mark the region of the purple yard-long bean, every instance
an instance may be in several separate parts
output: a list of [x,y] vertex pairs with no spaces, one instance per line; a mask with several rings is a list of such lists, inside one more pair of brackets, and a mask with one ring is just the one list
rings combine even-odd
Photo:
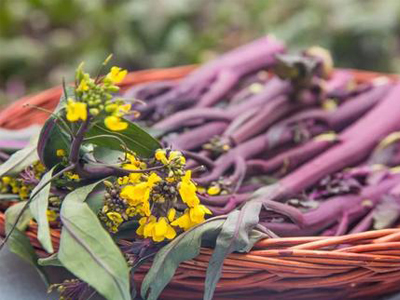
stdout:
[[[332,225],[339,222],[344,218],[348,218],[347,223],[350,224],[356,220],[363,216],[381,201],[383,196],[389,193],[394,186],[400,183],[400,175],[394,175],[376,185],[368,186],[362,189],[359,194],[352,194],[339,196],[331,198],[321,203],[317,208],[306,213],[303,216],[304,223],[302,228],[295,224],[289,223],[280,223],[267,221],[260,222],[269,229],[281,236],[315,235]],[[347,232],[348,228],[341,233],[343,234]]]
[[[331,112],[318,109],[302,112],[283,122],[284,123],[293,123],[303,119],[313,118],[328,125],[327,130],[339,131],[359,118],[375,105],[384,96],[390,91],[392,85],[382,85],[364,94],[358,96],[351,100],[349,100],[340,106],[335,111]],[[288,150],[270,159],[265,160],[261,159],[248,161],[249,171],[267,173],[272,172],[280,168],[284,168],[285,172],[289,171],[326,150],[332,145],[338,141],[336,135],[325,135]]]
[[[391,133],[400,129],[400,122],[397,121],[400,114],[400,103],[397,98],[400,92],[400,84],[397,84],[384,99],[363,117],[356,122],[339,135],[340,142],[315,158],[280,180],[270,192],[269,196],[275,200],[298,193],[308,188],[322,178],[343,168],[355,165],[365,159],[378,143],[386,136]],[[385,115],[385,118],[380,117]]]
[[275,54],[285,51],[284,45],[271,36],[266,36],[255,41],[249,44],[238,48],[221,56],[221,57],[204,65],[190,74],[180,82],[177,86],[166,93],[152,100],[146,110],[155,110],[157,114],[164,115],[166,112],[171,113],[182,107],[196,104],[200,107],[204,107],[211,106],[227,93],[238,81],[241,77],[251,72],[262,68],[269,67],[275,63]]

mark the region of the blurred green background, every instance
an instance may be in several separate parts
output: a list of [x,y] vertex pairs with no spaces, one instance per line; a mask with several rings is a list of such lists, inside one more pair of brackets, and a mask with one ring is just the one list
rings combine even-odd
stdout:
[[317,44],[324,46],[331,50],[338,66],[389,72],[400,72],[399,48],[400,44],[400,0],[394,0],[232,0],[42,0],[0,0],[0,103],[4,104],[26,94],[60,83],[63,76],[71,79],[75,66],[85,60],[88,70],[93,70],[110,52],[115,54],[114,62],[131,70],[155,67],[164,67],[202,62],[220,53],[271,32],[287,43],[292,51]]

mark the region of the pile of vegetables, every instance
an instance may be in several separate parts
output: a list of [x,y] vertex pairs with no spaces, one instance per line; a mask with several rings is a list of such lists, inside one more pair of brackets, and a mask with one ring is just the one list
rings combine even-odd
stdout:
[[[214,248],[206,276],[204,299],[212,299],[221,272],[224,259],[230,252],[248,252],[259,239],[271,237],[314,235],[334,236],[394,226],[400,214],[400,103],[398,99],[400,85],[385,78],[359,83],[350,71],[333,69],[332,59],[328,51],[318,47],[312,47],[299,54],[288,54],[283,43],[271,36],[267,36],[232,51],[200,67],[180,81],[151,82],[120,91],[117,84],[127,75],[125,70],[113,66],[106,76],[100,75],[109,58],[103,64],[98,74],[93,79],[81,66],[77,69],[74,86],[64,85],[64,93],[55,112],[51,113],[37,140],[11,156],[0,167],[2,198],[6,204],[6,243],[15,252],[33,263],[45,278],[43,266],[52,265],[65,267],[78,278],[50,286],[59,290],[62,299],[84,299],[97,292],[107,299],[130,299],[136,297],[135,272],[142,264],[151,261],[152,265],[141,285],[141,296],[146,299],[156,299],[171,279],[180,263],[198,256],[201,245]],[[50,256],[38,260],[24,232],[33,218],[38,224],[38,240]],[[61,228],[60,244],[57,250],[51,239],[50,228]]]

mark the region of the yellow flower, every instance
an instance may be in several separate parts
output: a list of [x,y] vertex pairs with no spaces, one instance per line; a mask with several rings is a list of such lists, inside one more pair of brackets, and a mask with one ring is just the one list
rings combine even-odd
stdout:
[[107,79],[114,83],[118,83],[122,81],[125,77],[127,74],[127,70],[122,70],[121,68],[114,66],[113,66],[110,71],[106,76]]
[[9,185],[12,179],[10,176],[5,176],[3,177],[2,178],[2,183],[5,185]]
[[124,177],[119,177],[117,181],[119,185],[124,185],[128,183],[129,181],[129,177],[127,176],[122,176]]
[[66,151],[63,149],[57,149],[56,154],[58,157],[62,157],[66,156]]
[[208,194],[214,196],[212,195],[216,195],[219,194],[221,190],[219,186],[211,186],[213,187],[209,187],[207,191]]
[[144,203],[147,202],[150,196],[150,192],[153,187],[157,182],[161,181],[161,179],[156,173],[152,173],[149,177],[147,181],[148,182],[142,182],[135,185],[128,185],[124,187],[121,191],[120,196],[124,199],[126,199],[131,206],[134,206],[140,203]]
[[139,225],[141,225],[137,228],[136,233],[141,236],[144,236],[144,228],[147,222],[148,218],[147,217],[143,217],[139,219]]
[[165,217],[160,217],[157,222],[157,218],[153,216],[148,217],[142,217],[139,221],[140,226],[138,228],[136,232],[139,235],[143,236],[147,238],[151,237],[155,242],[162,242],[165,238],[170,239],[175,238],[176,232],[174,228],[170,225]]
[[107,116],[104,121],[105,126],[109,129],[113,131],[120,131],[124,130],[128,127],[128,123],[121,120],[121,118],[116,116],[110,115],[112,116]]
[[186,163],[186,159],[185,158],[180,151],[171,151],[169,155],[169,159],[168,157],[169,162],[171,162],[176,159],[180,159],[179,160],[181,164],[185,164]]
[[190,219],[189,212],[187,211],[185,211],[185,213],[170,224],[173,226],[178,226],[186,231],[187,230],[196,225],[196,223],[192,222],[191,217]]
[[142,182],[134,186],[132,185],[128,185],[122,188],[120,195],[122,198],[127,200],[129,204],[129,205],[134,206],[139,204],[142,202],[148,201],[148,200],[150,196],[150,190],[148,185],[147,182]]
[[125,211],[125,212],[129,217],[133,217],[133,216],[137,215],[137,210],[133,207],[128,207]]
[[170,240],[176,237],[176,232],[174,228],[168,223],[166,218],[165,217],[161,217],[155,225],[153,231],[152,237],[155,242],[160,242],[164,240],[166,238]]
[[[141,177],[141,173],[130,173],[129,176],[129,181],[132,183],[137,183]],[[135,171],[133,170],[139,170],[139,169],[136,165],[132,164],[125,164],[121,166],[123,169]]]
[[46,213],[47,217],[49,222],[53,222],[57,220],[57,213],[55,211],[51,210],[47,210]]
[[46,167],[41,163],[38,161],[39,162],[35,162],[34,165],[34,169],[36,173],[44,173],[46,171]]
[[157,149],[159,150],[156,150],[155,155],[156,160],[161,161],[164,165],[168,164],[169,161],[168,160],[166,156],[166,151],[161,149]]
[[77,181],[80,179],[79,175],[71,172],[66,172],[65,174],[68,178],[72,180]]
[[71,99],[68,99],[67,106],[66,108],[67,112],[66,116],[67,120],[71,122],[75,122],[79,120],[81,120],[85,121],[87,118],[87,103],[77,102]]
[[166,152],[166,151],[162,149],[157,149],[155,155],[156,160],[160,161],[165,165],[166,165],[172,162],[174,160],[178,158],[181,164],[185,164],[186,163],[186,159],[185,158],[180,151],[171,151],[169,154],[168,158],[167,159]]
[[211,212],[206,206],[202,205],[198,205],[189,209],[189,215],[192,222],[198,224],[202,223],[205,219],[205,217],[204,219],[205,214],[212,214]]
[[189,169],[182,178],[181,182],[178,189],[183,202],[187,204],[189,207],[193,207],[197,206],[200,202],[199,198],[197,197],[196,192],[197,189],[195,185],[191,180],[191,172]]
[[157,182],[161,181],[161,179],[157,174],[153,172],[154,173],[151,173],[148,179],[148,182],[147,182],[150,188],[152,188]]
[[172,222],[174,221],[176,213],[176,210],[174,208],[170,208],[172,209],[169,209],[167,216],[169,221]]
[[151,214],[150,205],[149,201],[147,201],[143,203],[136,208],[137,213],[141,215],[148,216],[152,215]]
[[114,114],[115,116],[120,117],[121,117],[129,113],[131,109],[131,104],[122,104],[124,105],[119,105],[117,108],[116,112]]
[[131,162],[130,163],[138,167],[142,164],[141,163],[139,160],[136,159],[138,158],[134,157],[136,156],[130,153],[127,153],[126,155],[127,159]]
[[109,219],[117,226],[118,226],[123,222],[123,218],[122,218],[121,214],[120,214],[117,212],[109,212],[106,214]]
[[148,216],[150,217],[146,218],[146,221],[143,227],[143,235],[145,238],[152,237],[153,230],[157,220],[156,217],[152,216]]
[[28,198],[29,194],[29,190],[27,186],[23,186],[19,189],[18,193],[20,197],[21,198],[23,199]]
[[110,113],[114,116],[119,117],[121,117],[129,113],[131,109],[131,104],[127,103],[128,104],[124,104],[110,103],[112,104],[108,104],[105,108],[106,113]]
[[84,79],[82,79],[77,89],[75,89],[79,92],[83,92],[88,90],[89,88],[89,87],[86,80]]

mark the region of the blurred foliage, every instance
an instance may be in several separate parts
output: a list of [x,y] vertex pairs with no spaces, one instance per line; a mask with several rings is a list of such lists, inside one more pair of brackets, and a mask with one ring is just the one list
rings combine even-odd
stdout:
[[291,1],[267,0],[57,0],[0,0],[0,100],[12,100],[24,94],[60,83],[63,75],[71,75],[78,62],[85,61],[89,70],[95,70],[97,65],[110,53],[116,54],[114,62],[131,70],[154,67],[163,67],[201,62],[211,58],[215,55],[268,33],[273,33],[288,44],[293,51],[316,44],[326,47],[332,51],[338,66],[392,72],[400,71],[399,49],[400,15],[400,0],[295,0]]

